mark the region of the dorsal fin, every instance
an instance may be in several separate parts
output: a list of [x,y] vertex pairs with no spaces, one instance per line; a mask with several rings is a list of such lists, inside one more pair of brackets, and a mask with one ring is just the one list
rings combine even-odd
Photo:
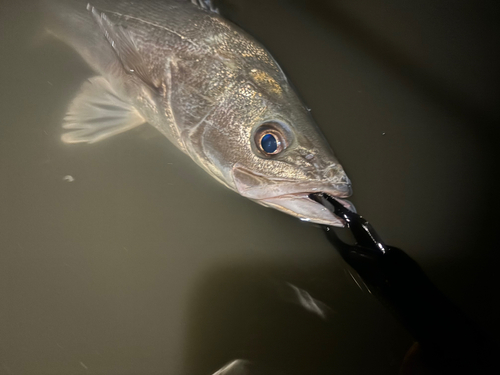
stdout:
[[87,10],[91,11],[92,16],[105,36],[111,46],[115,52],[120,62],[127,73],[135,75],[141,79],[145,83],[153,89],[158,89],[158,84],[154,82],[139,51],[138,50],[133,38],[123,27],[113,24],[106,14],[93,6],[89,3],[87,6]]
[[220,13],[214,3],[214,0],[190,0],[192,3],[196,5],[202,9],[210,11],[217,13]]

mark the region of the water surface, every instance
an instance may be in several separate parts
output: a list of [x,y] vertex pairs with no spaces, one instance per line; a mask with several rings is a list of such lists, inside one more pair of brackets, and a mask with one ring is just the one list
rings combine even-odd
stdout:
[[[363,287],[359,288],[345,264],[316,227],[244,199],[216,182],[152,128],[142,127],[94,145],[65,145],[60,141],[61,123],[67,106],[83,81],[93,74],[76,53],[62,43],[41,37],[40,18],[32,2],[0,1],[0,374],[169,374],[210,375],[232,360],[250,361],[274,374],[395,374],[412,339]],[[497,10],[487,3],[432,1],[332,1],[222,0],[221,11],[266,44],[294,83],[339,157],[354,185],[353,202],[389,244],[400,247],[417,260],[439,288],[487,332],[498,333],[497,280],[495,276],[498,243],[494,219],[498,206],[497,162],[498,134]],[[293,284],[326,306],[324,318],[304,308],[293,300]]]

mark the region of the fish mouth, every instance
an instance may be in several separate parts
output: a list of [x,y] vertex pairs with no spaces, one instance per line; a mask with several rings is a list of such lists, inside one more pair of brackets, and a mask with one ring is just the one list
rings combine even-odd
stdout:
[[[344,221],[339,218],[326,208],[309,197],[310,193],[318,193],[318,191],[308,192],[295,193],[261,199],[259,203],[286,213],[299,218],[300,220],[318,224],[340,227],[344,227],[345,225]],[[340,202],[343,206],[352,211],[356,212],[354,205],[348,200],[337,197],[332,192],[320,191],[328,194]]]
[[253,173],[243,168],[234,168],[233,175],[237,190],[241,195],[253,200],[262,205],[273,208],[299,218],[303,221],[320,224],[339,227],[344,227],[344,222],[319,203],[308,197],[312,193],[325,193],[335,198],[349,210],[356,212],[354,205],[344,198],[352,196],[352,188],[349,180],[345,174],[333,179],[300,181],[291,179],[273,179]]

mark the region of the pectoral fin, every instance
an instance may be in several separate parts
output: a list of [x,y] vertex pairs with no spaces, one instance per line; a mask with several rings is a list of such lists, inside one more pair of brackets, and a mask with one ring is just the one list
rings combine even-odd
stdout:
[[62,140],[67,143],[93,143],[112,136],[126,131],[145,123],[145,120],[133,106],[119,97],[105,78],[98,76],[90,79],[82,85],[79,93],[71,103],[63,124],[63,128],[71,130],[62,136]]

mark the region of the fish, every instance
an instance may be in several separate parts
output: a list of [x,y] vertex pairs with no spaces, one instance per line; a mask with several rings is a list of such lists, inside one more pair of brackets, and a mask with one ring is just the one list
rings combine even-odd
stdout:
[[351,182],[310,113],[273,57],[257,40],[222,16],[211,0],[42,0],[47,32],[73,48],[96,74],[83,83],[79,91],[69,105],[63,124],[62,141],[66,143],[95,143],[145,124],[150,124],[209,174],[226,187],[264,206],[273,208],[312,223],[342,227],[343,223],[323,206],[308,197],[310,193],[324,192],[336,198],[349,209],[354,210],[354,206],[345,199],[352,194]]

